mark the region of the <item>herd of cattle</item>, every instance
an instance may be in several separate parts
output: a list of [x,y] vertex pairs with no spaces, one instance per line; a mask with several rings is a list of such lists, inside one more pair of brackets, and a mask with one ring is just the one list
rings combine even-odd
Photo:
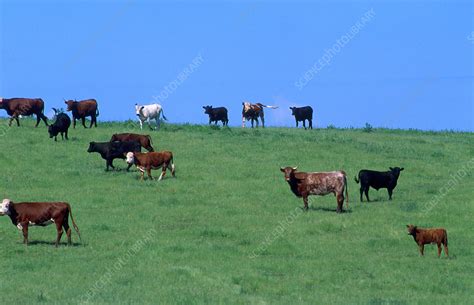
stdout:
[[[115,169],[113,159],[124,159],[128,165],[127,172],[133,164],[140,171],[142,181],[146,172],[148,177],[152,180],[151,169],[161,169],[160,180],[165,176],[168,169],[175,178],[175,167],[172,152],[168,151],[154,152],[151,136],[131,133],[113,134],[109,142],[90,142],[87,152],[92,153],[99,153],[106,162],[106,170]],[[65,202],[49,202],[14,203],[8,199],[4,199],[0,206],[0,216],[8,215],[14,225],[23,232],[24,243],[28,244],[28,226],[44,226],[55,223],[57,230],[56,246],[58,245],[64,229],[71,244],[71,230],[68,223],[69,214],[74,227],[80,237],[79,230],[72,217],[71,207]],[[280,169],[289,185],[292,192],[298,197],[303,199],[304,204],[303,209],[308,211],[308,196],[334,194],[337,202],[337,213],[343,212],[343,202],[348,206],[348,197],[347,176],[344,171],[320,172],[298,172],[296,167],[282,167]],[[54,108],[55,114],[55,122],[48,126],[47,119],[44,114],[44,103],[42,99],[30,99],[20,98],[0,99],[0,109],[5,109],[10,116],[9,126],[14,119],[20,127],[19,120],[20,116],[37,115],[36,128],[42,119],[48,129],[51,138],[57,139],[58,134],[68,139],[68,130],[71,124],[71,120],[68,115]],[[395,167],[388,171],[382,172],[370,170],[361,170],[355,179],[356,183],[360,183],[360,201],[363,202],[363,193],[370,202],[368,193],[370,187],[377,189],[387,188],[390,201],[401,172],[405,168]],[[447,256],[448,254],[446,229],[422,229],[412,225],[407,225],[409,235],[412,235],[419,247],[419,251],[423,256],[424,244],[434,243],[438,244],[438,258],[443,244]],[[95,99],[80,101],[66,100],[67,110],[72,112],[74,129],[77,120],[81,119],[84,129],[86,117],[91,117],[90,127],[97,127],[98,105]],[[142,130],[144,121],[148,123],[151,128],[150,120],[156,120],[157,128],[160,124],[160,118],[166,119],[160,104],[143,105],[135,104],[135,110]],[[255,104],[244,102],[242,113],[242,127],[245,127],[245,122],[250,120],[253,128],[255,121],[258,128],[259,120],[264,128],[264,108],[278,108],[259,103]],[[203,106],[205,113],[209,115],[209,123],[221,121],[225,127],[228,123],[228,110],[224,107]],[[295,118],[297,128],[298,122],[302,121],[306,130],[305,120],[308,120],[309,126],[312,130],[312,108],[308,106],[299,108],[290,107]],[[148,153],[141,153],[142,148],[146,149]]]

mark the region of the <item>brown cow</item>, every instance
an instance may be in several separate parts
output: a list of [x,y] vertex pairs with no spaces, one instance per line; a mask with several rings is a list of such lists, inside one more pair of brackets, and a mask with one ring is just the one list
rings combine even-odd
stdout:
[[407,225],[408,235],[412,235],[415,241],[419,245],[419,250],[422,256],[424,255],[424,245],[427,244],[436,243],[438,248],[438,258],[441,254],[441,244],[443,244],[445,254],[448,258],[448,244],[447,231],[443,228],[421,229],[416,226],[412,225]]
[[170,169],[172,176],[175,177],[175,166],[173,160],[173,156],[172,152],[168,151],[162,151],[160,152],[151,152],[147,153],[133,152],[128,152],[126,155],[126,162],[131,165],[131,164],[135,164],[141,173],[141,180],[145,179],[144,178],[144,173],[146,169],[149,179],[154,179],[151,175],[151,169],[155,169],[162,168],[162,172],[158,180],[159,181],[165,176],[167,168]]
[[110,142],[118,141],[122,142],[133,141],[139,142],[142,147],[146,149],[150,152],[154,151],[153,147],[151,146],[152,142],[151,136],[147,135],[143,135],[131,133],[122,133],[120,134],[115,134],[111,137]]
[[259,117],[262,123],[262,127],[266,127],[264,125],[264,112],[263,108],[268,108],[275,109],[279,107],[275,106],[272,106],[264,105],[260,103],[252,104],[248,102],[243,102],[242,105],[243,105],[242,114],[242,128],[246,127],[245,126],[245,121],[247,120],[251,120],[252,129],[254,126],[254,121],[256,121],[257,128],[259,124],[258,119]]
[[19,116],[27,116],[35,114],[37,119],[35,127],[37,127],[41,119],[43,120],[46,126],[48,126],[47,119],[44,113],[44,103],[42,99],[38,98],[33,99],[27,98],[18,98],[4,99],[0,98],[0,109],[6,109],[7,114],[11,116],[9,123],[10,127],[14,118],[17,122],[17,126],[20,126],[19,120]]
[[322,172],[297,172],[297,167],[283,167],[279,169],[285,174],[285,178],[294,194],[298,197],[302,197],[304,201],[304,209],[308,211],[308,195],[326,195],[333,192],[337,199],[337,212],[340,213],[343,211],[344,194],[344,189],[346,194],[346,207],[348,207],[348,195],[346,174],[344,171]]
[[24,238],[23,243],[28,244],[28,226],[46,226],[52,223],[56,223],[57,235],[55,246],[57,247],[60,241],[64,229],[67,235],[69,246],[71,243],[71,228],[69,227],[68,220],[70,214],[72,223],[80,238],[80,232],[73,218],[71,208],[69,204],[65,202],[26,202],[14,203],[8,199],[4,199],[0,206],[0,216],[7,215],[11,218],[12,223],[17,226],[19,230],[22,230]]
[[85,118],[89,116],[91,117],[90,129],[94,124],[97,128],[97,118],[99,115],[98,105],[96,99],[89,99],[80,101],[72,100],[65,101],[65,104],[67,104],[67,111],[72,111],[73,121],[73,129],[76,125],[76,119],[82,119],[82,124],[86,129],[85,122]]

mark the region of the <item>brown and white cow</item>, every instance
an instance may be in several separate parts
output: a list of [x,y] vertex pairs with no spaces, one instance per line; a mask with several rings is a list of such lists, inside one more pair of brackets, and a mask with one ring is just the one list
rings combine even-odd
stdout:
[[17,122],[17,126],[20,126],[19,117],[22,116],[36,115],[37,121],[35,127],[37,127],[41,119],[43,120],[46,126],[48,126],[47,119],[44,114],[44,103],[42,99],[38,98],[30,99],[32,98],[14,98],[6,99],[0,98],[0,109],[6,110],[7,114],[10,115],[9,125],[10,127],[14,118]]
[[276,109],[279,107],[275,106],[264,105],[260,103],[252,104],[249,102],[243,102],[242,105],[243,105],[242,114],[242,129],[243,127],[244,129],[246,120],[251,120],[252,129],[254,126],[254,121],[256,121],[257,128],[259,124],[258,120],[260,117],[260,119],[262,123],[262,127],[266,127],[264,125],[264,112],[263,108],[267,108]]
[[175,166],[173,160],[173,156],[172,152],[168,151],[163,151],[159,152],[150,152],[146,153],[134,152],[128,152],[126,155],[126,162],[130,165],[134,163],[141,173],[141,180],[144,180],[144,175],[145,169],[149,177],[152,181],[151,169],[155,169],[162,168],[162,172],[158,179],[159,182],[166,174],[166,169],[170,170],[173,177],[175,177]]
[[98,105],[96,99],[89,99],[80,101],[72,100],[64,101],[67,106],[67,111],[72,111],[73,127],[74,129],[76,125],[76,120],[81,119],[83,127],[87,128],[85,124],[85,118],[89,116],[91,117],[90,129],[94,124],[97,128],[97,118],[99,115]]
[[63,233],[63,227],[66,232],[69,246],[71,243],[71,228],[69,227],[68,220],[70,214],[72,223],[80,238],[80,232],[73,218],[71,208],[69,204],[65,202],[24,202],[14,203],[9,199],[4,199],[0,206],[0,216],[8,215],[15,226],[23,232],[24,242],[27,246],[28,242],[28,230],[29,226],[46,226],[50,224],[55,223],[57,231],[57,238],[55,244],[57,248]]
[[444,248],[445,255],[448,256],[448,244],[447,231],[443,228],[423,229],[413,225],[407,225],[408,235],[412,235],[419,248],[420,253],[423,257],[424,253],[424,245],[433,243],[437,244],[438,250],[438,258],[441,254],[441,244],[443,244]]
[[152,140],[150,136],[149,135],[145,135],[130,133],[123,133],[119,134],[115,134],[111,137],[110,142],[118,141],[121,142],[125,142],[134,141],[139,142],[141,146],[151,152],[155,151],[154,150],[151,144],[152,144]]
[[304,201],[304,209],[308,211],[308,195],[326,195],[332,193],[337,197],[337,212],[339,213],[343,212],[344,194],[345,189],[346,201],[347,208],[348,206],[347,181],[345,171],[321,172],[297,172],[297,167],[283,167],[279,169],[285,174],[285,179],[288,183],[293,193],[298,197],[302,197]]

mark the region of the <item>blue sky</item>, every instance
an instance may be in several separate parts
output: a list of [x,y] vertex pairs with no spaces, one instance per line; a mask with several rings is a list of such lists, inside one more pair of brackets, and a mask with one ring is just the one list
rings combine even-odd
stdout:
[[[208,123],[201,107],[205,105],[224,106],[229,109],[231,125],[240,125],[241,103],[245,100],[279,106],[279,110],[266,110],[267,125],[293,126],[294,122],[288,107],[310,105],[315,109],[316,126],[361,127],[367,122],[376,127],[400,128],[474,130],[473,92],[474,10],[472,1],[297,1],[261,2],[239,1],[196,1],[168,2],[133,0],[128,1],[0,1],[1,20],[0,41],[1,52],[0,97],[42,97],[48,109],[62,105],[62,99],[97,98],[101,114],[98,120],[123,120],[134,117],[134,103],[147,104],[159,99],[170,122]],[[373,15],[325,64],[312,72],[310,80],[302,87],[297,83],[345,35],[372,9]],[[197,57],[202,59],[197,66],[192,64]],[[168,93],[159,97],[168,85]]]

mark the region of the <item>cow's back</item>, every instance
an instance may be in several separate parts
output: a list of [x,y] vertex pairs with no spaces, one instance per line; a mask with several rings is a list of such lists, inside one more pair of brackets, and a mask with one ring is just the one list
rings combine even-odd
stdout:
[[95,115],[97,110],[97,101],[94,99],[87,99],[89,100],[85,100],[78,102],[77,107],[77,113],[80,115],[84,115],[88,116],[89,115]]
[[339,193],[343,192],[345,185],[345,176],[343,172],[339,171],[335,171],[333,172],[325,172],[307,173],[307,177],[304,181],[306,185],[306,188],[310,194],[317,195],[323,195],[331,193]]
[[42,113],[44,109],[44,101],[40,98],[12,98],[8,99],[3,99],[2,103],[6,103],[5,109],[9,115],[14,115],[12,114],[16,112],[24,115],[30,115],[40,113]]

